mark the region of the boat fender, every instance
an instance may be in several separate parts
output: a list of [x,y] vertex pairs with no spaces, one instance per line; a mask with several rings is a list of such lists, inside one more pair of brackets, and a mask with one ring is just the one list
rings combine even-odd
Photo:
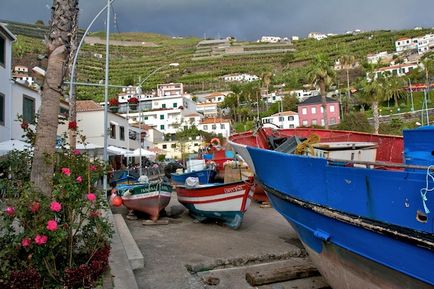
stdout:
[[330,234],[321,230],[318,229],[314,231],[314,235],[315,237],[320,239],[324,241],[328,241],[330,238],[331,237]]

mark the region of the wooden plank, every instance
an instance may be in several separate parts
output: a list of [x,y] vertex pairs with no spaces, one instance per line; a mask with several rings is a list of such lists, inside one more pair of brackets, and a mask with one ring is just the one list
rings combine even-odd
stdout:
[[315,276],[319,276],[320,274],[318,270],[310,263],[305,264],[301,264],[283,268],[278,268],[269,272],[246,272],[246,279],[249,284],[253,286],[256,286],[273,283],[285,281],[296,279],[305,278]]

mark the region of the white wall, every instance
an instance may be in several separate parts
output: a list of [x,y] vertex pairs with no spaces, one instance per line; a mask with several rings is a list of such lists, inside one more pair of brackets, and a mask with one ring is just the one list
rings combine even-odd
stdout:
[[0,34],[5,40],[5,64],[4,66],[0,64],[0,92],[4,98],[4,104],[5,108],[4,123],[0,125],[0,141],[8,140],[12,138],[12,131],[11,127],[12,121],[12,116],[11,109],[12,111],[11,94],[11,73],[12,43],[8,37],[0,30]]

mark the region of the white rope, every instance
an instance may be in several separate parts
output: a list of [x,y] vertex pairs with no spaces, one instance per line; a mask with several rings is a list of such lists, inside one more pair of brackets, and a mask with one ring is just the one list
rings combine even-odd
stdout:
[[429,192],[434,191],[434,186],[433,188],[429,188],[429,180],[433,181],[434,183],[434,176],[431,172],[432,167],[434,167],[434,165],[430,165],[427,169],[426,178],[426,185],[424,189],[423,187],[420,191],[423,203],[424,209],[426,214],[429,214],[430,212],[429,208],[427,207],[426,202],[428,200],[426,194]]

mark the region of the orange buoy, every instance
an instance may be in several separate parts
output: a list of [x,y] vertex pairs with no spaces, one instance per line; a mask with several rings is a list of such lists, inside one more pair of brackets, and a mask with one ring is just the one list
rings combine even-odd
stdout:
[[123,201],[121,197],[120,196],[116,196],[112,198],[112,202],[111,202],[113,206],[118,207],[122,205]]

